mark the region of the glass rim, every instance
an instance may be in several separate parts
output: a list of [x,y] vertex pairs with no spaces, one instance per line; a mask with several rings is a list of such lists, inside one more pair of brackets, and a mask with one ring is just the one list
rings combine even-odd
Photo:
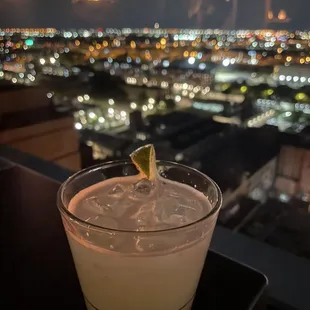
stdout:
[[218,213],[222,205],[222,194],[220,189],[216,182],[209,177],[205,174],[194,168],[181,164],[170,161],[160,160],[156,160],[156,164],[170,165],[181,168],[190,170],[203,177],[213,186],[216,191],[217,195],[217,199],[213,207],[211,201],[210,203],[212,207],[210,211],[205,215],[193,222],[180,226],[170,228],[155,230],[138,231],[121,229],[116,229],[104,227],[87,222],[78,217],[69,211],[66,207],[64,201],[64,195],[67,185],[74,181],[78,177],[88,172],[92,172],[104,168],[112,168],[116,166],[127,165],[134,165],[131,160],[116,160],[103,163],[86,168],[79,171],[70,176],[67,180],[62,183],[58,191],[57,196],[57,206],[60,212],[60,213],[73,220],[82,226],[91,229],[121,234],[121,233],[138,235],[158,234],[177,231],[183,230],[190,227],[200,223]]

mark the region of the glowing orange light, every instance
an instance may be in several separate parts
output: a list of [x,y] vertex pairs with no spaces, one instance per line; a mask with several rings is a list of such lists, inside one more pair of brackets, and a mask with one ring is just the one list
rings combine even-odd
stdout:
[[287,19],[287,15],[285,10],[281,10],[278,15],[278,19],[281,20],[286,20]]

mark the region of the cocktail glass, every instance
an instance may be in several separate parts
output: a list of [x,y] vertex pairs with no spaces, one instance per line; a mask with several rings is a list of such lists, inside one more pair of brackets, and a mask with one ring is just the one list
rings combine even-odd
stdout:
[[[91,224],[83,219],[79,218],[68,209],[71,200],[81,191],[95,184],[111,178],[137,175],[138,173],[131,161],[117,161],[103,164],[80,171],[68,179],[61,187],[58,194],[58,205],[73,257],[74,262],[86,303],[88,309],[111,310],[190,310],[195,294],[218,215],[222,202],[222,196],[219,188],[214,181],[199,171],[179,164],[163,161],[157,161],[157,167],[160,176],[181,184],[185,184],[202,193],[210,205],[210,209],[206,212],[195,222],[172,228],[153,231],[136,231],[113,229]],[[168,208],[165,204],[162,208]]]

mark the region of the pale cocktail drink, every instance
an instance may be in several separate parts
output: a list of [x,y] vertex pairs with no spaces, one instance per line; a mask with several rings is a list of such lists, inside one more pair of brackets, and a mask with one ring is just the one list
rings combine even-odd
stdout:
[[[130,163],[114,163],[94,168],[76,175],[65,183],[60,191],[60,198],[63,202],[60,208],[76,268],[88,309],[113,310],[190,310],[214,228],[221,199],[219,189],[210,179],[196,171],[180,165],[162,162],[158,163],[160,176],[155,183],[134,174]],[[98,180],[99,173],[102,177],[103,181]],[[70,194],[66,197],[66,190]]]

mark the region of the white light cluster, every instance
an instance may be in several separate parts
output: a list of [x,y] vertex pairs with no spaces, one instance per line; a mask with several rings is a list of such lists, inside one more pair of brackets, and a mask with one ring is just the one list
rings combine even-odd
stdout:
[[132,85],[136,85],[137,83],[137,79],[133,77],[127,77],[126,79],[126,83]]
[[207,103],[193,102],[193,108],[200,110],[202,110],[214,113],[219,113],[223,111],[224,109],[224,108],[223,104],[219,104],[215,103],[214,104],[210,103]]
[[310,112],[310,104],[296,103],[295,106],[295,110],[298,111],[302,111],[307,114],[309,114]]
[[264,125],[267,121],[273,117],[274,117],[275,113],[275,110],[273,109],[271,109],[259,115],[254,117],[249,120],[248,119],[247,126],[250,127],[260,127]]
[[135,110],[137,108],[137,104],[135,102],[131,102],[130,105],[131,109]]
[[284,82],[290,82],[304,84],[310,84],[310,77],[300,76],[294,75],[296,76],[288,75],[284,75],[282,74],[277,77],[276,77],[279,81],[283,83]]
[[165,89],[169,87],[169,83],[165,81],[162,81],[161,84],[161,88],[164,88]]
[[275,109],[279,109],[280,107],[280,105],[276,102],[278,101],[267,99],[257,99],[256,104],[260,109],[264,110],[272,108]]

